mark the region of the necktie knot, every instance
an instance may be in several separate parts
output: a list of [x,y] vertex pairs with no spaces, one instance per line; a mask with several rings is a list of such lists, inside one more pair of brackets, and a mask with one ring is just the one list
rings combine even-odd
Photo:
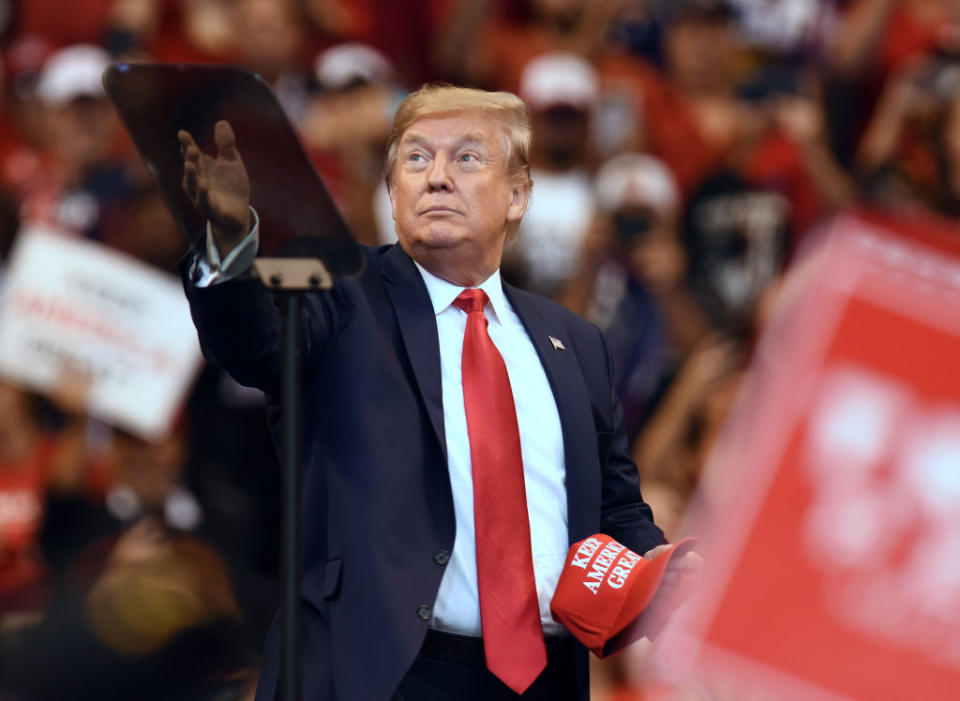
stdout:
[[454,301],[454,304],[468,313],[476,311],[482,312],[488,299],[486,293],[480,289],[470,288],[462,291]]

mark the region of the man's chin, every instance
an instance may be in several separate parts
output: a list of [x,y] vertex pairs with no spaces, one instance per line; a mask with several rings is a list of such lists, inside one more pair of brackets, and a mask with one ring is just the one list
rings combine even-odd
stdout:
[[428,232],[424,234],[411,237],[409,240],[413,248],[419,248],[425,250],[439,250],[455,248],[464,244],[466,240],[462,234],[458,232],[446,230]]

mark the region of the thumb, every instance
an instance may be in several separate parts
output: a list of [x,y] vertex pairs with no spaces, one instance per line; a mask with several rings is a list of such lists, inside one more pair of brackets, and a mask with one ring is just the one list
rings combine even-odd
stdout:
[[238,156],[238,152],[236,148],[236,140],[234,132],[229,123],[225,120],[221,120],[216,123],[214,137],[217,150],[217,156],[230,160],[235,160]]

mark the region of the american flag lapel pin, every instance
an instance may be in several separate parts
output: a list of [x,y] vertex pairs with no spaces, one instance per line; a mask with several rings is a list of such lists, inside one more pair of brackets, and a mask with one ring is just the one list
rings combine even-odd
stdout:
[[561,340],[552,336],[549,336],[549,339],[553,346],[555,350],[559,350],[564,351],[566,350],[564,345]]

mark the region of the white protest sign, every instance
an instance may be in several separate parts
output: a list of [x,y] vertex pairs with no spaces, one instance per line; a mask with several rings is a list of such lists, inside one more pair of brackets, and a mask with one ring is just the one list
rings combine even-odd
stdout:
[[149,439],[159,437],[169,429],[202,359],[187,303],[178,280],[108,248],[40,226],[30,226],[21,232],[11,258],[0,298],[0,374],[44,393],[54,389],[63,378],[66,365],[78,369],[92,380],[86,408],[94,416]]

